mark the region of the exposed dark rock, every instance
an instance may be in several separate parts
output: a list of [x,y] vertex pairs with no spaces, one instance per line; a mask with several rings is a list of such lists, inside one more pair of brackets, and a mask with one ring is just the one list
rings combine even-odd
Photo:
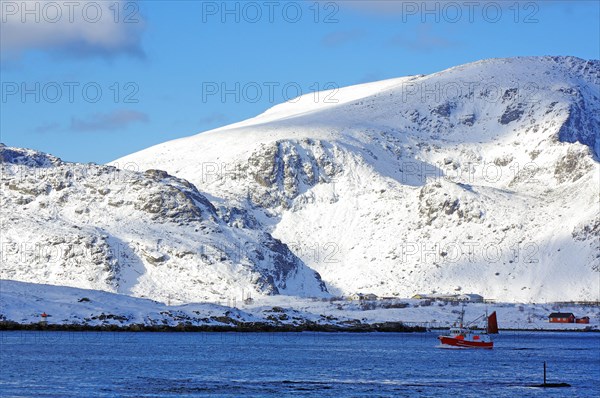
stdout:
[[452,112],[455,108],[456,104],[449,102],[447,102],[443,104],[438,106],[431,111],[433,115],[434,114],[440,116],[440,117],[449,118]]
[[470,114],[470,115],[463,116],[460,120],[461,123],[468,126],[473,126],[476,120],[476,116],[474,114]]
[[556,163],[554,173],[555,178],[561,183],[568,181],[574,182],[581,178],[588,171],[593,167],[589,160],[588,156],[582,151],[569,150],[565,156],[563,157]]
[[522,104],[515,105],[511,105],[506,108],[505,111],[498,120],[502,125],[506,125],[521,118],[525,111]]
[[600,122],[599,107],[600,99],[596,98],[596,104],[594,107],[586,101],[584,96],[577,90],[570,94],[576,99],[570,106],[567,119],[562,125],[558,133],[558,139],[563,142],[579,142],[589,147],[595,154],[597,158],[600,157]]

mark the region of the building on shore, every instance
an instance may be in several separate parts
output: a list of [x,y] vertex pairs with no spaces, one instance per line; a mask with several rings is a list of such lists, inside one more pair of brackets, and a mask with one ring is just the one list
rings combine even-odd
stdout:
[[453,294],[449,295],[437,294],[415,294],[411,299],[428,300],[440,301],[455,302],[465,302],[480,303],[484,302],[484,297],[478,294]]
[[350,300],[359,301],[370,301],[377,300],[378,296],[374,294],[370,293],[355,293],[350,296],[349,297]]
[[576,319],[575,315],[573,313],[569,313],[555,312],[556,313],[551,313],[548,318],[550,323],[575,323]]
[[484,300],[483,296],[482,296],[478,294],[462,294],[457,297],[457,300],[460,301],[470,302],[477,303],[482,303]]

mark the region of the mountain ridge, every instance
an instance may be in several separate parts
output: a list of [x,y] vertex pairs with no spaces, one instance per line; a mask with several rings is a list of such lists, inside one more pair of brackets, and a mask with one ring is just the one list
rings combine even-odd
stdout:
[[243,291],[250,296],[265,294],[328,295],[319,275],[305,266],[287,247],[268,233],[256,228],[256,224],[242,209],[216,207],[189,182],[159,170],[150,170],[140,173],[104,166],[63,162],[59,158],[36,151],[8,147],[0,145],[0,158],[2,169],[2,278],[27,282],[46,283],[113,292],[164,301],[184,302],[197,301],[222,301],[241,296]]
[[[160,168],[190,180],[217,202],[247,209],[265,228],[291,247],[306,264],[318,271],[334,294],[349,294],[358,291],[409,296],[418,292],[467,290],[501,300],[523,300],[598,299],[600,284],[598,270],[598,154],[600,150],[599,61],[568,57],[527,57],[480,61],[428,75],[400,78],[339,89],[336,104],[315,103],[313,93],[274,107],[255,118],[190,137],[158,145],[117,160],[148,168]],[[456,261],[447,261],[452,247],[461,252]],[[561,264],[574,264],[575,274]],[[582,241],[573,238],[591,230]]]

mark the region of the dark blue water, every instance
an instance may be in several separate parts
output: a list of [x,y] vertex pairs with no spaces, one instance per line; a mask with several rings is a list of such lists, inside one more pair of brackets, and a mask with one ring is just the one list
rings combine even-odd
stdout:
[[[600,335],[589,333],[504,333],[496,338],[494,350],[448,350],[437,348],[436,334],[359,334],[295,333],[291,334],[189,333],[8,332],[0,332],[0,391],[2,397],[171,397],[179,396],[268,397],[296,396],[301,397],[420,397],[585,397],[600,396]],[[548,361],[549,381],[569,382],[573,387],[565,389],[545,390],[532,388],[527,385],[542,382],[542,361]]]

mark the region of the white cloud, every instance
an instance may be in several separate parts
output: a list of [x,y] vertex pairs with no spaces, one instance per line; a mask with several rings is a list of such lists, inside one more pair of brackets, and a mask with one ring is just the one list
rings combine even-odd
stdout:
[[138,3],[131,1],[50,1],[46,0],[26,1],[4,1],[0,2],[0,47],[4,58],[14,59],[20,57],[25,51],[36,50],[66,53],[77,56],[85,56],[96,55],[110,57],[119,54],[127,54],[137,56],[143,55],[140,42],[144,21],[139,11]]
[[446,49],[455,47],[459,45],[458,43],[450,39],[446,36],[438,35],[433,32],[430,25],[422,25],[409,35],[403,34],[398,35],[392,38],[391,44],[408,49],[409,50],[417,52],[429,52],[435,50]]
[[142,112],[120,109],[122,110],[116,110],[106,113],[98,113],[90,115],[82,119],[73,117],[71,120],[70,130],[77,132],[108,131],[123,129],[134,123],[145,123],[149,121],[148,115]]

